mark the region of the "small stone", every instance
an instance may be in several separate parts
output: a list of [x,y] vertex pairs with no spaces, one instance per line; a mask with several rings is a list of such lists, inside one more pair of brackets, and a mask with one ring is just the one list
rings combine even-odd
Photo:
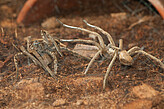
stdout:
[[50,98],[50,94],[48,94],[44,96],[48,98],[49,96]]
[[83,104],[85,102],[82,100],[77,100],[76,105],[78,106]]
[[55,106],[60,106],[66,104],[66,100],[64,99],[59,99],[55,101],[54,101],[52,105]]
[[84,105],[89,105],[89,102],[86,100],[83,101]]
[[40,25],[44,28],[49,29],[56,27],[54,26],[56,26],[56,21],[55,23],[56,19],[55,17],[51,17],[47,19]]

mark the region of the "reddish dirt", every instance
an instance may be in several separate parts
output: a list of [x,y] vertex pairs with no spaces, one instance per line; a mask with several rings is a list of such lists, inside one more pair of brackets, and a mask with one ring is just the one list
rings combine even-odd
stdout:
[[[138,59],[134,57],[135,63],[131,66],[122,66],[117,58],[111,71],[111,76],[108,78],[108,82],[106,90],[102,92],[102,86],[103,76],[105,73],[110,60],[101,61],[100,59],[94,63],[88,72],[88,76],[81,75],[90,61],[78,55],[73,54],[65,50],[61,50],[65,57],[58,57],[58,76],[54,79],[40,67],[36,66],[32,63],[28,65],[26,56],[19,57],[19,77],[16,82],[16,75],[13,56],[20,51],[15,48],[19,48],[22,45],[26,47],[25,37],[30,36],[34,38],[41,38],[40,34],[40,30],[43,29],[47,30],[54,37],[67,39],[72,38],[79,38],[88,39],[88,34],[78,31],[62,27],[59,23],[55,21],[54,27],[46,28],[41,27],[41,22],[26,27],[16,24],[16,17],[19,10],[18,6],[22,6],[22,1],[16,3],[13,1],[9,2],[0,3],[0,10],[2,13],[0,16],[0,25],[3,29],[4,32],[0,32],[0,102],[0,108],[16,108],[20,109],[25,108],[108,108],[121,109],[119,108],[127,109],[131,108],[136,109],[162,109],[164,106],[164,70],[155,62],[140,54]],[[110,13],[120,13],[120,10],[111,2],[104,0],[105,3],[99,1],[94,3],[90,2],[86,5],[76,10],[67,11],[64,13],[61,9],[61,14],[57,16],[63,23],[86,28],[91,30],[95,30],[88,27],[82,22],[83,18],[92,24],[100,27],[111,34],[117,46],[118,46],[118,41],[121,37],[124,41],[124,49],[129,49],[136,45],[144,48],[144,50],[158,58],[164,63],[164,22],[161,17],[148,9],[144,9],[145,5],[140,5],[138,9],[144,8],[143,10],[134,15],[121,5],[122,0],[116,3],[127,13],[127,16],[122,17],[118,16],[112,17]],[[149,20],[136,25],[130,29],[128,29],[132,24],[136,22],[144,16],[150,16]],[[131,1],[130,6],[131,8],[138,4],[138,1]],[[75,44],[71,44],[65,43],[68,47],[72,48]]]

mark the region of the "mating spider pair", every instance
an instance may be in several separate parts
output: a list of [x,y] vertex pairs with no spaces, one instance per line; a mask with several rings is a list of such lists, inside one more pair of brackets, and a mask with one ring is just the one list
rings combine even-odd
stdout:
[[128,66],[133,64],[134,62],[133,58],[131,57],[134,56],[136,54],[143,54],[148,57],[152,59],[160,64],[160,67],[164,69],[164,65],[160,60],[148,53],[144,51],[140,48],[137,46],[136,46],[132,48],[127,51],[123,49],[123,41],[121,38],[119,41],[119,47],[116,47],[116,46],[111,35],[99,27],[89,24],[87,21],[83,20],[86,25],[93,28],[98,30],[104,34],[107,38],[109,40],[110,44],[107,45],[105,44],[103,39],[102,36],[97,33],[83,28],[71,26],[69,25],[63,24],[61,21],[57,20],[59,23],[65,27],[69,28],[83,31],[95,36],[96,37],[98,38],[98,42],[92,40],[76,39],[67,39],[69,40],[62,39],[59,41],[71,42],[80,42],[85,43],[92,44],[98,47],[99,49],[97,53],[95,54],[89,63],[84,73],[85,74],[87,74],[88,71],[91,66],[97,57],[98,58],[101,54],[101,56],[105,56],[107,58],[111,58],[112,56],[112,59],[109,65],[108,66],[103,82],[103,89],[105,89],[106,83],[106,81],[113,65],[113,64],[117,57],[119,57],[120,63],[124,65],[128,65]]
[[[134,62],[132,56],[139,53],[143,54],[160,64],[160,67],[164,69],[164,65],[160,60],[148,53],[144,51],[140,48],[136,46],[128,50],[129,51],[123,50],[123,41],[121,38],[119,41],[119,47],[116,46],[111,35],[99,27],[92,25],[88,23],[84,20],[84,23],[89,26],[98,30],[104,34],[106,36],[110,43],[107,45],[105,44],[103,39],[102,36],[97,33],[83,28],[71,26],[64,24],[61,21],[57,20],[57,21],[65,27],[69,28],[74,29],[80,30],[88,33],[98,38],[98,42],[94,41],[94,40],[74,39],[62,39],[58,40],[53,38],[45,31],[41,31],[42,39],[31,41],[31,36],[27,37],[27,51],[22,45],[20,48],[22,52],[18,53],[14,56],[14,60],[17,74],[18,77],[18,66],[17,59],[19,55],[23,55],[24,54],[28,56],[35,64],[40,66],[41,67],[45,70],[49,72],[52,77],[54,77],[57,73],[57,59],[56,55],[58,54],[61,56],[63,56],[59,48],[61,47],[57,44],[60,43],[61,45],[60,41],[63,42],[79,42],[91,44],[97,46],[99,50],[98,51],[91,60],[88,65],[84,73],[85,74],[87,74],[88,71],[91,66],[97,57],[98,58],[101,54],[101,56],[105,56],[107,58],[113,58],[108,66],[103,82],[103,89],[105,89],[107,79],[110,71],[116,58],[119,57],[120,63],[124,65],[132,65]],[[54,66],[54,71],[51,70],[48,65],[52,62],[53,60]]]

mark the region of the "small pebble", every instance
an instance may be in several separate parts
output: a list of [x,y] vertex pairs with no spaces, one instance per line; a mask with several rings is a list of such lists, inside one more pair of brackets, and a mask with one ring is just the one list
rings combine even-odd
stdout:
[[66,100],[64,99],[59,99],[53,102],[55,103],[51,104],[54,106],[60,106],[66,104]]
[[78,106],[83,104],[84,103],[83,100],[77,100],[76,105]]

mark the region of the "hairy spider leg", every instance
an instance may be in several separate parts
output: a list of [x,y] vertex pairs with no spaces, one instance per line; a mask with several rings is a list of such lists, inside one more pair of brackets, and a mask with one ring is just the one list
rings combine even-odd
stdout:
[[[107,79],[111,70],[114,63],[118,55],[118,49],[115,49],[114,51],[114,55],[109,65],[108,66],[106,73],[104,77],[103,84],[103,90],[105,90],[106,84]],[[122,50],[123,46],[123,40],[121,38],[119,41],[119,49]]]
[[109,65],[108,66],[106,73],[104,77],[103,84],[103,90],[105,90],[106,84],[107,79],[112,68],[113,64],[115,61],[118,55],[118,50],[115,50],[114,53],[114,55]]
[[18,77],[19,68],[18,70],[18,61],[17,60],[18,56],[23,55],[23,52],[18,52],[20,53],[15,54],[14,58],[14,62],[16,70],[16,81]]
[[[28,36],[26,40],[27,42],[27,51],[30,51],[30,48],[31,36]],[[27,61],[28,59],[28,65],[30,65],[30,57],[28,57]]]
[[85,20],[82,21],[88,26],[96,29],[100,31],[105,35],[106,35],[109,41],[112,46],[115,46],[115,44],[111,35],[107,32],[100,28],[100,27],[92,25]]
[[67,25],[61,22],[60,20],[56,19],[62,26],[72,29],[80,30],[94,35],[97,36],[99,41],[102,48],[105,48],[105,45],[102,37],[97,33],[83,28],[71,26],[69,25]]
[[55,53],[48,50],[46,50],[46,54],[47,53],[52,57],[54,61],[53,60],[54,66],[54,72],[52,72],[56,75],[57,74],[57,70],[58,66],[57,63],[58,63],[56,55],[54,54]]
[[128,51],[129,54],[131,55],[138,54],[142,54],[155,61],[160,64],[160,66],[163,70],[164,68],[164,64],[160,61],[161,60],[148,53],[140,49],[140,48],[136,46],[134,47],[129,50]]
[[[44,35],[45,42],[46,40],[49,41],[45,38],[48,37],[55,47],[55,48],[60,55],[60,56],[64,56],[63,55],[60,51],[59,47],[56,42],[48,32],[44,30],[40,31],[43,33],[41,34]],[[42,37],[43,37],[44,36],[42,36]]]

